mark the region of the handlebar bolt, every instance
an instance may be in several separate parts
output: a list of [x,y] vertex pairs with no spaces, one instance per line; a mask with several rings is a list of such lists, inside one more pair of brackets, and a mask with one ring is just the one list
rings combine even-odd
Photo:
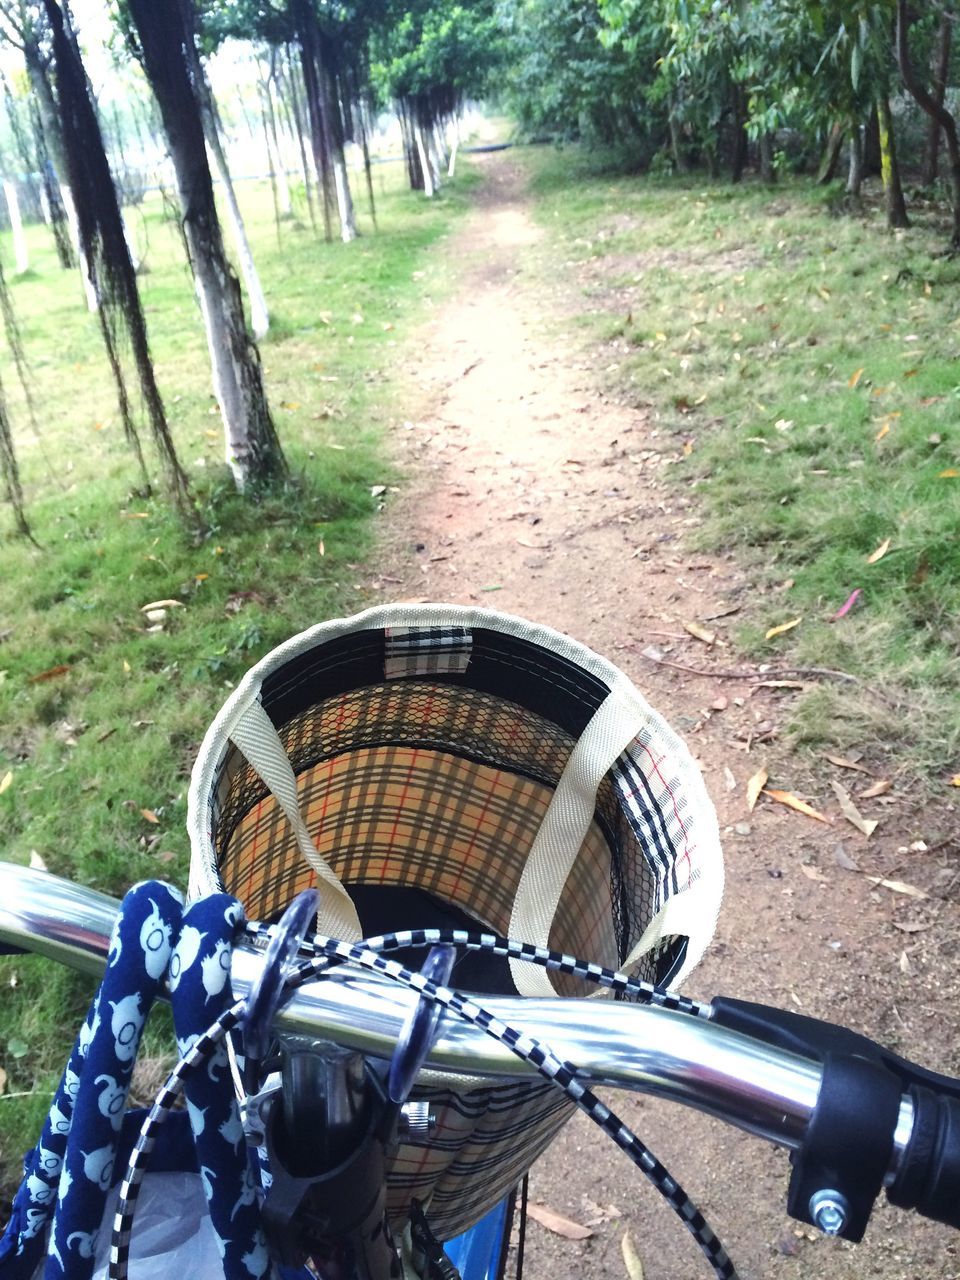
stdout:
[[820,1189],[811,1196],[809,1204],[810,1218],[823,1234],[830,1236],[837,1236],[842,1232],[849,1216],[849,1204],[842,1193],[832,1189]]
[[431,1111],[429,1101],[409,1101],[402,1106],[400,1114],[400,1127],[399,1131],[401,1139],[410,1145],[427,1145],[436,1127],[436,1117]]

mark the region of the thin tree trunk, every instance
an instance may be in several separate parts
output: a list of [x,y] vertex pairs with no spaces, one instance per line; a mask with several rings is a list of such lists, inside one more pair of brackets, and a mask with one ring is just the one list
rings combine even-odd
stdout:
[[746,131],[746,115],[743,91],[740,86],[733,86],[733,140],[731,170],[731,182],[735,184],[742,180],[746,165],[748,153],[748,139]]
[[960,248],[960,145],[956,123],[952,114],[942,103],[938,103],[917,80],[909,52],[909,16],[905,0],[897,0],[897,51],[898,61],[906,88],[918,104],[933,120],[937,121],[945,136],[950,166],[950,180],[953,221],[951,244],[954,249]]
[[838,167],[845,130],[842,122],[836,121],[831,127],[830,131],[818,172],[817,179],[817,185],[826,185],[834,179]]
[[[945,100],[946,83],[949,70],[953,28],[953,16],[945,11],[942,15],[932,62],[932,92],[930,96],[935,104],[942,108]],[[937,178],[939,171],[939,150],[942,124],[935,114],[930,114],[922,175],[922,180],[925,185],[931,185]]]
[[312,151],[322,193],[325,237],[328,242],[332,240],[332,179],[329,154],[327,150],[318,69],[318,34],[315,14],[308,0],[290,0],[290,8],[299,44]]
[[28,42],[24,46],[24,55],[28,76],[40,112],[45,137],[60,187],[60,193],[72,245],[79,263],[81,279],[88,310],[95,312],[98,307],[97,293],[92,281],[90,264],[85,260],[81,244],[76,212],[68,177],[69,171],[58,110],[44,65],[37,47]]
[[855,120],[851,122],[850,133],[849,160],[848,173],[846,185],[846,194],[856,199],[860,199],[863,176],[863,162],[864,158],[863,135],[860,123]]
[[5,179],[2,184],[8,210],[13,242],[15,259],[15,270],[17,275],[24,275],[29,269],[29,254],[26,242],[20,210],[17,189],[14,183]]
[[322,110],[322,120],[325,133],[325,145],[330,156],[340,223],[341,240],[345,243],[353,242],[357,235],[356,222],[345,157],[345,133],[335,78],[324,65],[321,56],[318,71]]
[[777,180],[777,172],[774,154],[774,140],[771,132],[766,131],[760,136],[759,145],[760,168],[762,181],[768,184],[774,184]]
[[261,80],[259,87],[259,95],[261,114],[262,135],[266,148],[268,167],[268,171],[274,216],[275,230],[278,246],[282,244],[281,229],[280,225],[281,216],[277,176],[277,161],[271,142],[263,84]]
[[361,105],[359,109],[359,120],[362,152],[364,161],[364,167],[371,220],[375,231],[378,229],[371,163],[366,120],[364,107]]
[[227,217],[242,277],[250,302],[252,331],[257,339],[263,338],[269,330],[269,313],[266,300],[253,257],[222,142],[221,126],[216,103],[196,42],[192,3],[189,7],[181,0],[184,25],[187,36],[185,51],[189,75],[199,104],[205,142],[219,183],[223,191]]
[[275,51],[271,50],[271,62],[266,76],[262,78],[262,97],[267,138],[268,153],[272,150],[272,164],[276,177],[276,187],[279,213],[282,218],[290,218],[292,214],[292,204],[290,190],[277,123],[272,87],[274,72],[274,59]]
[[423,189],[426,197],[431,198],[435,195],[435,189],[430,159],[426,147],[421,124],[417,119],[413,121],[413,135],[423,179]]
[[207,336],[215,393],[223,418],[227,462],[239,491],[286,473],[286,465],[268,407],[257,349],[248,337],[239,282],[227,263],[206,152],[200,109],[189,78],[186,57],[187,35],[178,8],[156,5],[155,0],[128,0],[129,12],[138,33],[145,71],[158,101],[177,182],[183,225]]
[[447,172],[447,177],[452,180],[455,176],[457,158],[461,142],[461,118],[459,110],[455,115],[453,124],[454,130],[454,140],[451,149],[449,162]]
[[287,68],[290,90],[290,101],[301,162],[305,193],[311,225],[316,232],[316,220],[309,160],[305,143],[303,119],[300,103],[295,66],[289,44],[286,46]]
[[900,175],[892,116],[889,98],[884,90],[877,99],[877,107],[880,133],[881,171],[884,188],[888,227],[892,229],[908,228],[909,223]]

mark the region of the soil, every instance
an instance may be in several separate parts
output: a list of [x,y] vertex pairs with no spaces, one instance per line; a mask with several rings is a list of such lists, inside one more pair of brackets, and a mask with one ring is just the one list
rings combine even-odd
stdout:
[[[597,277],[556,259],[550,238],[534,223],[521,165],[507,152],[477,158],[485,178],[473,210],[441,250],[457,284],[424,335],[410,390],[409,419],[396,425],[395,448],[407,480],[387,501],[382,572],[372,587],[378,598],[476,603],[519,614],[568,632],[617,663],[686,739],[702,767],[724,836],[727,885],[715,943],[685,989],[702,999],[723,992],[846,1023],[927,1064],[958,1071],[956,848],[941,836],[952,816],[914,806],[896,790],[858,805],[881,824],[868,840],[831,808],[827,826],[764,798],[749,812],[745,784],[762,767],[777,787],[800,790],[813,769],[857,793],[874,780],[854,770],[794,757],[777,735],[794,689],[758,686],[756,667],[736,653],[727,635],[751,583],[731,556],[690,553],[684,535],[699,519],[696,495],[682,476],[680,443],[609,390],[608,355],[587,345],[573,323]],[[949,1230],[879,1204],[861,1246],[828,1239],[786,1217],[787,1154],[681,1107],[623,1094],[612,1102],[700,1204],[746,1278],[869,1277],[885,1280],[960,1277],[960,1241]],[[629,1232],[647,1280],[710,1274],[689,1237],[632,1165],[580,1115],[532,1171],[530,1198],[593,1230],[589,1239],[573,1242],[531,1221],[527,1235],[525,1273],[535,1279],[626,1275],[621,1240]],[[921,898],[875,884],[868,875],[903,882],[927,894]],[[691,620],[717,633],[711,646],[684,630]]]

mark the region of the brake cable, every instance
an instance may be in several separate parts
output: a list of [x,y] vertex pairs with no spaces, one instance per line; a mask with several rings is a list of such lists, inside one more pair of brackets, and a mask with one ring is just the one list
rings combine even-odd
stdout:
[[[664,1197],[698,1245],[717,1280],[738,1280],[737,1272],[721,1242],[687,1193],[632,1130],[578,1078],[576,1066],[557,1057],[545,1044],[497,1018],[470,997],[436,984],[380,953],[410,947],[455,946],[517,958],[594,983],[654,1005],[699,1017],[706,1016],[707,1006],[597,964],[495,935],[457,930],[419,929],[382,935],[354,945],[317,934],[304,943],[314,949],[314,957],[289,972],[281,985],[284,996],[320,975],[335,958],[376,972],[450,1011],[503,1044],[562,1092],[610,1137]],[[126,1280],[130,1238],[137,1195],[156,1136],[190,1075],[211,1055],[222,1038],[242,1022],[247,1001],[239,1000],[215,1021],[173,1069],[144,1121],[123,1178],[113,1230],[109,1280]],[[262,939],[269,927],[248,922],[247,933]]]

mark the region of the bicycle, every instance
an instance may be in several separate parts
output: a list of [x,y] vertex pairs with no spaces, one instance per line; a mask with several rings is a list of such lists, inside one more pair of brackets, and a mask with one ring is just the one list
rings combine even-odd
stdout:
[[[0,864],[0,945],[35,951],[116,982],[123,952],[137,960],[143,986],[172,993],[183,1056],[133,1144],[111,1250],[111,1274],[124,1275],[144,1163],[167,1128],[180,1088],[206,1088],[207,1114],[194,1098],[184,1116],[197,1145],[210,1142],[217,1106],[233,1093],[211,1068],[219,1049],[231,1063],[245,1141],[261,1160],[236,1166],[238,1197],[224,1220],[263,1215],[275,1260],[321,1274],[379,1280],[415,1263],[415,1274],[448,1280],[456,1272],[438,1240],[467,1234],[453,1246],[465,1280],[502,1273],[510,1215],[505,1198],[574,1102],[615,1139],[670,1201],[718,1276],[736,1276],[726,1252],[680,1187],[593,1092],[599,1084],[637,1090],[691,1105],[791,1151],[790,1213],[829,1234],[859,1240],[878,1194],[951,1226],[960,1223],[960,1083],[908,1063],[852,1031],[725,998],[703,1005],[672,990],[706,943],[692,904],[709,917],[720,885],[704,858],[714,833],[698,778],[676,740],[615,669],[563,637],[488,611],[382,609],[304,634],[256,667],[214,722],[198,761],[191,793],[194,891],[221,887],[232,858],[266,923],[244,925],[234,899],[199,896],[185,914],[161,885],[135,892],[116,932],[117,902],[36,872]],[[479,745],[484,733],[514,760],[510,776],[538,819],[506,903],[416,888],[417,928],[391,935],[372,921],[411,913],[411,886],[371,884],[369,877],[332,874],[320,840],[362,835],[379,805],[379,833],[417,812],[409,754],[426,753],[432,771],[415,835],[457,843],[461,834],[442,797],[459,794],[463,812],[476,810],[477,778],[485,781],[488,811],[500,795]],[[476,1094],[501,1117],[491,1136],[470,1129],[456,1154],[487,1180],[467,1188],[437,1158],[457,1109]],[[615,860],[639,826],[658,847],[654,875],[647,860],[632,902],[648,900],[647,919],[632,919],[628,868]],[[114,1053],[126,1048],[121,988],[88,1016],[75,1059],[78,1076],[110,1006]],[[602,962],[584,962],[551,945],[564,906],[569,929],[594,929]],[[592,856],[584,884],[599,892],[598,859],[622,919],[611,924],[576,887],[585,848]],[[63,1189],[61,1170],[43,1181],[43,1142],[32,1167],[40,1208]],[[550,832],[559,796],[577,845],[567,862]],[[111,1126],[122,1116],[122,1089],[86,1085]],[[614,992],[620,1000],[557,999],[547,972],[567,995],[589,981]],[[499,912],[531,932],[532,942],[514,941],[483,925]],[[58,1235],[55,1221],[50,1246],[61,1259],[67,1239],[92,1252],[93,1230]],[[332,838],[312,815],[344,798]],[[670,800],[678,834],[649,791],[652,778]],[[524,871],[532,864],[543,872],[535,893],[525,891]],[[480,858],[474,892],[488,892],[489,866]],[[607,861],[587,836],[602,820]],[[532,778],[533,765],[553,751],[552,767]],[[64,1100],[83,1095],[67,1071]],[[407,1224],[403,1249],[393,1245],[398,1223]],[[105,1158],[92,1181],[111,1182]],[[461,858],[455,871],[463,883],[472,861]],[[461,745],[456,769],[449,758],[452,737]],[[252,1274],[253,1252],[233,1260]],[[375,938],[362,943],[357,912]],[[212,1216],[225,1209],[207,1186]],[[547,721],[548,702],[569,704]],[[228,1107],[222,1123],[238,1142]],[[348,778],[337,762],[353,752]],[[391,787],[404,775],[403,802]],[[319,905],[318,934],[307,935]],[[428,948],[419,972],[410,962]]]

